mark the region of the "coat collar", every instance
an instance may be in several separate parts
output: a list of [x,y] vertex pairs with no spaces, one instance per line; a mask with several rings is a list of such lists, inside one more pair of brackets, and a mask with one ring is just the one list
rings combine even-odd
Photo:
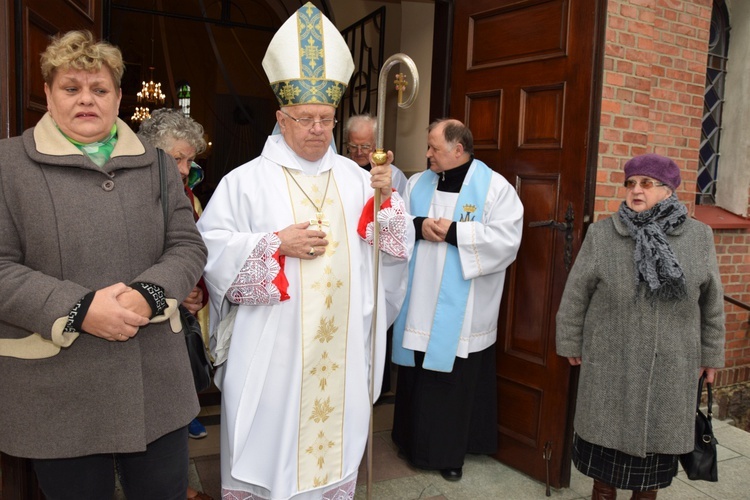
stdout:
[[[34,161],[51,164],[76,164],[89,168],[99,168],[89,161],[85,161],[85,155],[60,132],[48,111],[33,129],[27,130],[24,134],[24,142],[27,153]],[[138,137],[125,122],[117,118],[117,129],[118,139],[108,163],[119,157],[140,157],[144,160],[133,164],[130,166],[142,166],[150,163],[149,155],[145,155],[146,149]],[[111,170],[106,163],[104,170]]]

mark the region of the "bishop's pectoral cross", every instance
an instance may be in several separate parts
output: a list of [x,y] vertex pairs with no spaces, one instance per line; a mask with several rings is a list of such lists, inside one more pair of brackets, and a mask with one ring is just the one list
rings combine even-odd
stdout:
[[310,226],[317,226],[318,230],[325,231],[322,227],[330,227],[330,223],[329,220],[325,219],[325,216],[322,211],[317,211],[314,219],[309,219]]

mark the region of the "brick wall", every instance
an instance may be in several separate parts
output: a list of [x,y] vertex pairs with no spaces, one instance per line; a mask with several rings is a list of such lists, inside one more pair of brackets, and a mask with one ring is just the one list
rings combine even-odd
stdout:
[[[683,182],[677,196],[693,210],[701,133],[707,52],[711,16],[712,0],[608,0],[599,151],[595,200],[595,220],[599,220],[616,211],[625,197],[623,166],[628,159],[639,154],[654,152],[673,158],[681,166]],[[742,301],[750,304],[750,234],[745,230],[715,230],[715,238],[725,292]],[[718,386],[750,381],[750,337],[748,333],[749,312],[727,303],[727,366],[720,374]]]
[[[750,234],[745,230],[715,230],[714,235],[718,260],[725,294],[745,303],[750,303]],[[731,304],[727,303],[725,308],[726,318],[726,362],[725,369],[720,371],[716,386],[729,385],[750,381],[750,312]]]

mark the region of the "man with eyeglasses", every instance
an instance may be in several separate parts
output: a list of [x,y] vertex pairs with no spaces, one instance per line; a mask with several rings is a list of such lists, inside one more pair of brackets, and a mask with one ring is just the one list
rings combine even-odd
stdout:
[[[377,131],[377,121],[372,117],[366,114],[352,116],[347,120],[344,132],[344,136],[346,141],[346,147],[350,158],[362,168],[368,171],[370,170],[370,164],[369,155],[374,151],[375,145],[375,139]],[[407,179],[403,172],[391,163],[392,179],[392,185],[402,196],[406,185]]]
[[[347,151],[350,158],[362,168],[370,172],[371,167],[369,157],[375,148],[375,139],[377,132],[377,120],[368,114],[350,116],[346,123],[344,133]],[[390,356],[391,358],[392,327],[388,327],[386,353],[381,390],[381,394],[388,395],[392,391],[391,368]],[[395,165],[391,164],[392,184],[398,193],[403,196],[407,181],[406,176]]]
[[[309,2],[283,24],[268,46],[263,65],[281,108],[275,114],[281,134],[269,136],[260,157],[233,170],[221,181],[198,223],[210,254],[204,276],[209,289],[213,346],[217,367],[215,379],[222,392],[221,459],[222,498],[353,498],[368,433],[371,404],[369,394],[371,372],[377,399],[381,382],[387,326],[393,321],[405,294],[408,256],[414,241],[414,227],[408,223],[404,202],[391,186],[390,151],[387,165],[372,167],[370,173],[354,167],[350,160],[331,150],[336,110],[354,68],[350,52],[338,29]],[[379,189],[383,199],[378,216],[381,225],[379,287],[375,298],[372,239],[374,189]],[[375,352],[371,352],[371,328],[376,300],[379,312],[375,332]]]

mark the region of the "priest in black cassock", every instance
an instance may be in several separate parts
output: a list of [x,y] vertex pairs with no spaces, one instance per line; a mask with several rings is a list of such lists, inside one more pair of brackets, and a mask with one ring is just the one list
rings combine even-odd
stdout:
[[432,123],[428,129],[428,151],[429,169],[409,178],[404,196],[416,229],[416,245],[409,269],[409,285],[403,308],[394,325],[393,362],[399,365],[392,436],[402,455],[415,467],[440,470],[444,479],[456,481],[461,478],[466,453],[494,454],[497,447],[497,421],[495,347],[499,310],[506,270],[515,259],[521,241],[523,208],[514,188],[506,179],[473,156],[473,139],[470,130],[458,120],[446,119]]

